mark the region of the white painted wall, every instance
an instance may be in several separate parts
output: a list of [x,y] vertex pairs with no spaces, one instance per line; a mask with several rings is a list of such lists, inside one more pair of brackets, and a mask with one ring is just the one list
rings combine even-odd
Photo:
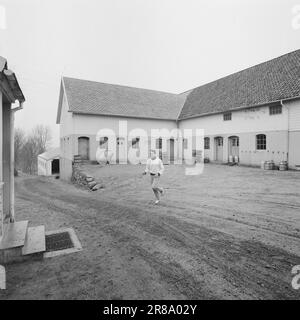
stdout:
[[[219,136],[224,136],[223,157],[223,161],[228,162],[228,138],[232,135],[236,135],[240,137],[240,159],[241,163],[252,165],[260,165],[261,161],[274,160],[276,163],[286,159],[290,153],[293,164],[300,162],[299,156],[300,152],[293,151],[298,146],[294,145],[298,143],[298,135],[293,134],[289,143],[288,131],[300,131],[300,100],[293,102],[285,103],[282,109],[282,114],[276,115],[270,115],[268,106],[239,110],[232,112],[232,121],[223,121],[223,113],[179,121],[178,128],[183,131],[185,129],[204,129],[204,135],[210,137],[210,150],[205,150],[205,154],[213,161],[215,160],[215,148],[214,137]],[[61,120],[61,135],[62,157],[64,160],[61,165],[62,171],[68,172],[67,176],[70,177],[72,165],[71,164],[74,155],[78,154],[78,137],[83,136],[90,138],[90,160],[94,160],[99,143],[95,140],[98,131],[105,128],[113,130],[119,136],[119,125],[120,121],[127,121],[127,132],[139,128],[145,130],[149,137],[151,133],[151,129],[166,129],[170,131],[177,128],[177,123],[174,121],[150,119],[139,119],[107,116],[72,114],[67,111],[68,106],[65,97],[63,101]],[[256,150],[256,134],[263,133],[267,135],[267,150]]]
[[41,157],[38,157],[38,175],[44,176],[48,176],[52,174],[51,161],[52,160],[47,160]]
[[[241,110],[232,112],[232,120],[228,121],[223,121],[223,114],[218,114],[205,116],[191,119],[187,119],[179,122],[179,128],[183,130],[186,129],[204,129],[204,135],[210,138],[210,149],[205,149],[205,156],[212,161],[216,161],[216,152],[215,137],[219,136],[223,137],[223,162],[229,161],[229,149],[228,140],[230,136],[239,136],[239,160],[242,164],[259,166],[262,161],[267,161],[272,160],[278,163],[283,160],[287,160],[289,147],[288,146],[288,137],[289,115],[288,108],[284,106],[282,109],[282,114],[276,115],[270,115],[268,106],[249,109]],[[267,150],[256,150],[256,135],[262,133],[267,135]]]
[[69,110],[69,109],[66,96],[67,95],[63,94],[62,105],[61,113],[60,126],[60,137],[68,136],[69,135],[73,133],[73,113],[67,111]]
[[295,100],[297,101],[292,101],[284,103],[289,110],[289,131],[300,131],[300,100]]
[[289,110],[289,160],[289,166],[293,168],[297,168],[300,169],[300,100],[295,100],[297,101],[292,101],[285,103]]
[[142,129],[146,131],[149,136],[152,129],[160,129],[164,128],[170,130],[176,128],[176,122],[168,120],[144,119],[140,119],[121,117],[102,116],[94,115],[84,115],[74,114],[73,117],[74,121],[73,128],[73,134],[82,135],[96,135],[100,129],[108,128],[114,130],[118,136],[119,128],[119,121],[127,121],[128,132],[134,129]]
[[286,107],[283,107],[282,114],[269,116],[269,107],[259,107],[257,108],[241,110],[232,112],[232,121],[223,121],[223,114],[218,114],[205,116],[191,119],[187,119],[179,122],[179,128],[182,129],[188,128],[189,129],[205,129],[205,135],[239,134],[240,133],[276,131],[287,130],[288,126],[288,111]]

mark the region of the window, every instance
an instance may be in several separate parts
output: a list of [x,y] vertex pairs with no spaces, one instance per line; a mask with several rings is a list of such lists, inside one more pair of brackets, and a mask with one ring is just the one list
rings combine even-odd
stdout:
[[156,149],[162,149],[162,138],[160,138],[156,140]]
[[139,148],[139,143],[140,139],[138,136],[136,139],[135,137],[132,141],[132,148],[137,149]]
[[204,140],[204,149],[210,149],[210,138],[209,137],[205,137]]
[[221,137],[217,137],[216,140],[216,145],[221,147],[222,145],[223,147],[223,138]]
[[260,134],[256,136],[256,149],[259,150],[266,150],[266,135],[262,134]]
[[275,106],[270,106],[269,109],[269,114],[272,115],[281,114],[282,112],[282,107],[281,105],[277,105]]
[[239,138],[237,137],[232,137],[231,139],[231,143],[232,147],[238,147],[239,145]]
[[108,141],[108,137],[101,137],[100,140],[100,146],[101,146],[107,142]]
[[232,113],[226,113],[224,114],[223,115],[223,119],[224,121],[228,121],[232,120]]

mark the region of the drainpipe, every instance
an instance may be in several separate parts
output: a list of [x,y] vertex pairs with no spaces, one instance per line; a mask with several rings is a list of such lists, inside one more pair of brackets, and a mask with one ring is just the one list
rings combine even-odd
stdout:
[[10,176],[10,210],[9,208],[10,214],[10,223],[11,223],[15,222],[15,213],[14,206],[15,202],[14,191],[14,171],[15,167],[14,154],[14,128],[15,112],[20,110],[23,109],[23,104],[24,103],[20,102],[18,107],[11,109],[10,116]]
[[287,113],[287,145],[286,160],[289,165],[289,108],[283,104],[283,100],[281,100],[280,103],[282,107],[282,108],[286,107]]

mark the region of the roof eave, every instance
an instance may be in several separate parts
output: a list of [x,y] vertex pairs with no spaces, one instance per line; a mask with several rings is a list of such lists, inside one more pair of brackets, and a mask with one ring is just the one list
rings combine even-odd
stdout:
[[143,119],[156,120],[172,121],[176,121],[178,119],[176,118],[165,118],[159,117],[141,116],[124,115],[118,114],[107,114],[103,113],[99,114],[100,113],[83,112],[71,110],[67,111],[70,112],[74,114],[83,115],[102,116],[118,117],[125,118]]
[[222,114],[227,112],[231,112],[248,109],[253,108],[268,106],[275,105],[273,104],[278,104],[285,101],[291,101],[295,100],[300,99],[300,96],[294,96],[296,97],[284,98],[282,99],[269,102],[266,102],[259,104],[247,106],[244,106],[236,108],[229,109],[222,111],[211,112],[194,115],[183,117],[179,117],[178,120],[179,121],[201,117],[203,117],[218,114]]

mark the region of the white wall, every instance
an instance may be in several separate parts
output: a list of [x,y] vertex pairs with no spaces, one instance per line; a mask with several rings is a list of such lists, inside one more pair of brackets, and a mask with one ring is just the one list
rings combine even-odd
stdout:
[[292,131],[300,131],[300,100],[295,100],[297,101],[292,101],[284,103],[289,110],[289,130]]
[[[288,136],[289,128],[293,131],[300,131],[300,101],[285,103],[282,109],[282,114],[276,115],[270,115],[268,106],[239,110],[232,112],[232,121],[223,121],[223,113],[179,121],[179,129],[183,131],[185,129],[204,129],[204,135],[210,137],[210,149],[205,151],[205,155],[210,157],[211,161],[215,160],[215,146],[214,137],[219,136],[224,136],[223,157],[223,161],[228,162],[228,138],[232,135],[236,135],[240,137],[240,159],[241,163],[252,165],[260,165],[261,161],[273,160],[277,162],[287,159],[289,153],[293,163],[300,162],[299,156],[300,152],[296,152],[298,140],[298,135],[291,136],[290,141]],[[174,121],[150,119],[143,119],[125,118],[109,116],[87,115],[72,114],[67,111],[67,103],[64,98],[62,112],[62,124],[61,138],[62,151],[69,177],[71,173],[71,162],[75,154],[78,154],[78,137],[83,136],[90,137],[90,160],[95,160],[95,156],[98,145],[96,139],[96,135],[99,130],[105,128],[114,130],[117,137],[119,134],[119,121],[127,121],[127,128],[128,134],[131,130],[140,128],[146,131],[150,137],[151,129],[160,129],[164,128],[170,131],[177,128],[177,123]],[[263,133],[267,135],[267,150],[256,150],[256,134]],[[64,163],[62,163],[62,171],[64,171]]]
[[47,160],[41,157],[38,157],[38,175],[47,176],[53,175],[52,174],[52,162],[51,160]]
[[[136,130],[143,129],[150,139],[152,130],[156,129],[159,130],[166,129],[168,133],[177,128],[176,121],[167,120],[145,119],[140,119],[120,117],[90,115],[82,115],[74,114],[73,117],[74,122],[73,124],[74,134],[71,138],[72,150],[72,155],[78,154],[78,139],[81,135],[90,139],[90,154],[89,156],[90,160],[96,160],[96,154],[99,143],[96,139],[96,136],[99,130],[108,129],[113,130],[116,137],[124,135],[119,126],[121,122],[124,127],[125,123],[127,129],[125,132],[129,135],[135,132],[131,130]],[[148,146],[147,140],[141,138],[141,143],[146,143],[150,150],[150,143]],[[116,151],[113,155],[112,161],[116,161]],[[167,148],[166,141],[163,141],[163,148]],[[138,132],[135,136],[141,136]],[[146,162],[146,159],[141,160]],[[104,136],[110,136],[109,134]]]
[[299,169],[300,167],[300,100],[295,100],[297,101],[292,101],[285,103],[289,110],[289,166],[296,169],[296,165]]
[[[269,106],[242,110],[232,112],[232,120],[228,121],[223,121],[223,114],[210,115],[191,119],[184,120],[179,122],[179,129],[204,129],[204,135],[210,138],[210,149],[205,149],[205,156],[212,161],[216,161],[216,152],[215,137],[219,136],[223,137],[223,162],[228,162],[229,152],[228,138],[235,135],[239,137],[239,159],[241,164],[252,165],[258,166],[263,161],[273,160],[277,163],[287,159],[288,155],[288,127],[289,119],[287,106],[282,108],[282,114],[276,115],[269,115]],[[260,133],[266,134],[267,140],[267,150],[256,150],[256,135]]]
[[142,129],[146,131],[149,136],[152,129],[159,129],[164,128],[170,130],[176,128],[176,122],[168,120],[144,119],[140,119],[120,117],[105,116],[89,115],[85,115],[73,114],[74,121],[73,134],[82,135],[96,135],[100,129],[108,128],[114,130],[118,136],[119,128],[119,121],[127,121],[128,132],[134,129]]
[[256,132],[276,131],[287,130],[288,126],[288,111],[286,107],[283,107],[282,114],[269,116],[269,107],[259,107],[257,108],[241,110],[232,112],[232,121],[223,121],[223,114],[218,114],[205,116],[191,119],[187,119],[179,122],[179,128],[183,129],[187,128],[192,129],[205,129],[204,135],[211,135],[234,134]]
[[66,96],[67,95],[63,94],[61,111],[60,126],[60,137],[68,136],[69,135],[73,133],[73,113],[72,113],[68,111],[69,109]]

